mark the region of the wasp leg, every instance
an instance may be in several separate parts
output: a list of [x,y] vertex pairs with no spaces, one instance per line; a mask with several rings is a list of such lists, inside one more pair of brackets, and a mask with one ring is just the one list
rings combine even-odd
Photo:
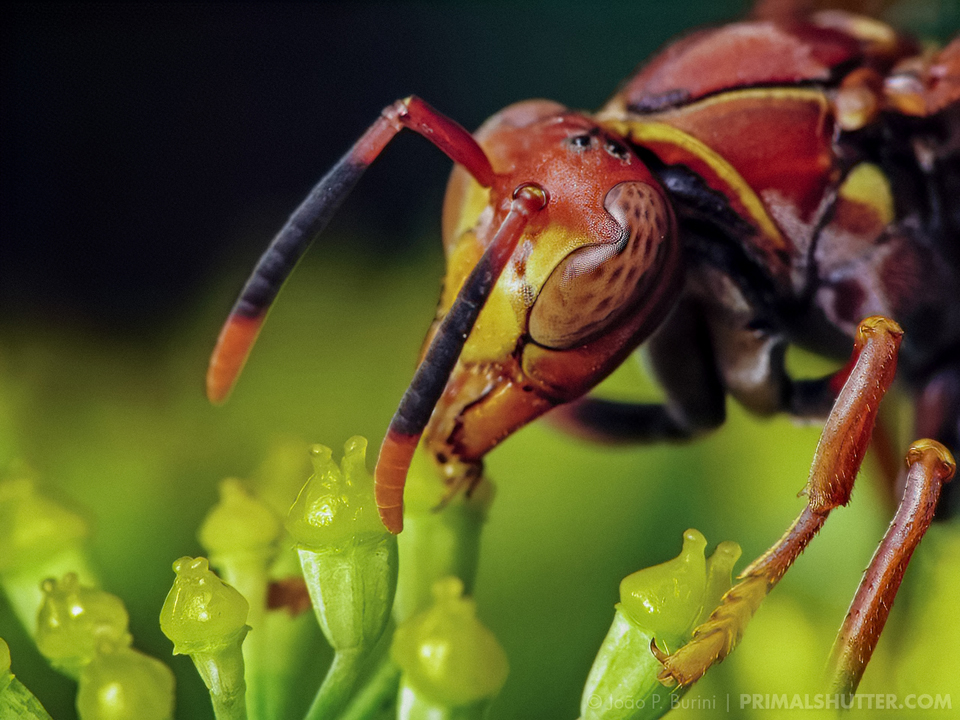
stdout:
[[596,442],[619,444],[686,440],[718,427],[725,420],[725,399],[728,394],[753,413],[762,416],[785,412],[798,419],[823,421],[827,417],[850,370],[851,364],[838,372],[820,378],[797,380],[790,377],[785,368],[787,337],[782,333],[756,329],[756,318],[752,310],[739,308],[707,314],[695,298],[686,298],[646,345],[652,370],[667,399],[664,404],[643,404],[586,398],[558,407],[548,415],[552,423],[567,432]]
[[764,598],[774,587],[822,526],[831,510],[848,502],[856,476],[870,440],[880,401],[892,382],[902,332],[896,324],[883,318],[870,318],[860,323],[851,362],[842,372],[846,379],[824,427],[804,492],[808,500],[807,505],[781,539],[742,573],[738,582],[724,596],[720,605],[695,632],[691,641],[672,654],[659,657],[664,664],[658,678],[667,685],[689,685],[701,677],[711,665],[723,659],[738,643],[748,622]]
[[949,450],[934,440],[920,440],[913,444],[907,454],[908,472],[903,499],[891,524],[883,538],[866,571],[835,642],[828,665],[832,681],[832,693],[855,694],[865,668],[871,657],[891,609],[905,571],[914,551],[931,523],[943,485],[954,476],[955,462]]

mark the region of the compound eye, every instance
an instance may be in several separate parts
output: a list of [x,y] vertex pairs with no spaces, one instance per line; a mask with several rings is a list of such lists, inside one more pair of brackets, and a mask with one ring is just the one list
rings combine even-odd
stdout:
[[646,285],[647,273],[654,266],[658,248],[671,230],[670,214],[660,192],[649,184],[636,181],[619,183],[606,194],[603,207],[617,222],[621,229],[619,240],[582,246],[569,254],[557,265],[544,284],[530,312],[528,328],[531,338],[542,346],[555,349],[568,349],[599,334],[635,305]]

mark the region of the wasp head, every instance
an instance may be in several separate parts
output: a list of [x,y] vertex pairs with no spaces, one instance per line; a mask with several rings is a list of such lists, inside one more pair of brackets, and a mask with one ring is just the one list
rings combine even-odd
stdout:
[[491,118],[474,134],[497,175],[491,187],[483,187],[461,167],[454,168],[445,199],[443,224],[447,269],[436,321],[427,338],[427,345],[437,342],[440,326],[473,269],[497,235],[518,188],[534,186],[542,190],[547,202],[530,220],[480,312],[425,431],[424,441],[440,462],[475,461],[515,430],[558,404],[578,398],[609,374],[660,322],[676,297],[680,276],[674,217],[661,187],[630,147],[591,119],[552,102],[536,100],[513,105]]

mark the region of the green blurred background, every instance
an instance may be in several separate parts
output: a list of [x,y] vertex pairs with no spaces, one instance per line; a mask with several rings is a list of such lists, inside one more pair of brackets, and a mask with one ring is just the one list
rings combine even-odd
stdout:
[[[705,0],[591,5],[552,3],[237,5],[15,5],[3,10],[0,205],[0,472],[16,457],[31,465],[55,492],[78,501],[98,519],[94,549],[107,589],[127,601],[137,647],[171,662],[178,676],[178,718],[210,718],[209,700],[188,659],[173,658],[156,621],[178,557],[201,552],[194,535],[222,477],[250,475],[278,439],[293,437],[337,447],[355,433],[377,444],[408,380],[440,288],[439,211],[449,162],[417,137],[401,138],[369,173],[286,287],[232,400],[212,409],[201,395],[206,358],[235,293],[268,239],[315,181],[390,101],[414,92],[470,129],[514,100],[545,96],[579,108],[597,108],[640,61],[682,31],[742,15],[746,2]],[[711,543],[736,539],[751,559],[772,543],[795,515],[819,430],[750,419],[731,406],[730,423],[696,445],[610,450],[568,440],[541,424],[525,429],[492,454],[487,467],[498,491],[485,534],[476,592],[480,613],[507,649],[513,670],[494,712],[496,718],[576,717],[582,683],[612,616],[619,580],[631,571],[676,555],[686,527],[701,529]],[[891,512],[869,475],[759,613],[741,648],[688,695],[723,712],[730,694],[730,717],[747,717],[739,693],[813,692],[834,633]],[[861,691],[946,694],[960,707],[960,552],[954,527],[939,527],[920,552]],[[48,670],[0,600],[0,634],[12,645],[13,669],[58,719],[74,717],[71,683]],[[897,9],[919,33],[944,37],[960,28],[960,4],[934,0]],[[629,363],[604,389],[619,396],[651,397],[639,363]]]

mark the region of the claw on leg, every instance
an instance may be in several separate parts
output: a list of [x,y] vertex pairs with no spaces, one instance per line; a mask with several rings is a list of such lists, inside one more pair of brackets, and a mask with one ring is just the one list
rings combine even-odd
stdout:
[[956,465],[951,453],[941,444],[932,440],[920,440],[913,444],[907,454],[908,473],[902,501],[866,571],[833,647],[828,667],[833,693],[848,694],[855,693],[866,666],[870,659],[888,617],[908,563],[931,522],[943,485],[953,477]]
[[807,495],[807,505],[779,541],[740,574],[740,581],[724,595],[719,606],[695,632],[690,642],[669,655],[657,653],[663,667],[657,678],[666,685],[686,686],[696,681],[715,663],[724,659],[738,643],[748,622],[764,598],[774,587],[820,529],[831,510],[848,502],[856,476],[870,440],[880,401],[892,383],[902,331],[897,324],[885,318],[875,317],[864,320],[859,326],[851,361],[835,377],[842,386],[822,432],[803,494]]

